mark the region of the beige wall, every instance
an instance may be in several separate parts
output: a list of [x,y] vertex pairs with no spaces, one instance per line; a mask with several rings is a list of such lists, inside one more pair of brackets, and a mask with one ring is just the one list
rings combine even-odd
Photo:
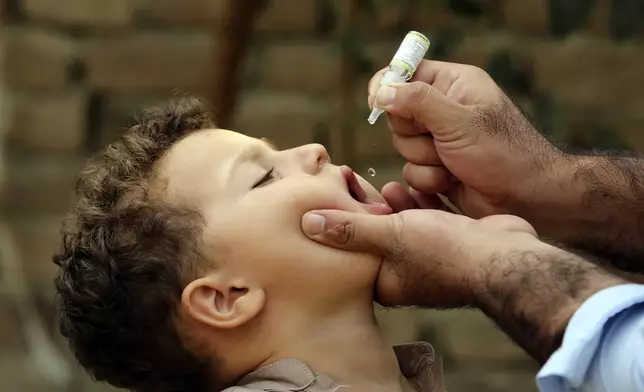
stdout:
[[[528,114],[558,138],[585,143],[599,140],[607,129],[610,141],[644,151],[644,46],[641,35],[619,43],[611,39],[609,0],[599,0],[584,22],[567,38],[555,38],[546,0],[515,0],[481,1],[482,15],[470,18],[450,10],[446,1],[373,1],[373,11],[363,10],[350,38],[340,31],[346,20],[349,0],[270,0],[257,25],[254,43],[244,68],[244,88],[235,118],[235,129],[256,136],[270,136],[281,148],[313,141],[326,143],[334,151],[347,147],[357,158],[357,170],[376,169],[375,184],[399,178],[400,161],[392,150],[384,119],[374,126],[367,125],[366,82],[372,73],[387,63],[408,28],[426,33],[434,43],[430,57],[465,62],[488,68],[506,82]],[[14,231],[31,287],[39,294],[44,314],[48,316],[53,266],[50,260],[62,214],[68,204],[75,173],[91,150],[114,138],[126,125],[138,107],[167,99],[176,91],[206,94],[205,75],[213,67],[211,51],[217,47],[216,29],[222,22],[221,0],[11,0],[2,36],[6,48],[4,76],[16,105],[5,119],[10,124],[8,187],[3,197],[4,215]],[[389,310],[381,313],[384,326],[395,342],[429,338],[446,358],[450,391],[532,391],[536,366],[476,311]],[[27,373],[21,361],[25,346],[14,309],[0,297],[0,380],[16,380],[9,391],[52,390]],[[341,39],[357,38],[352,54],[362,64],[360,73],[346,86],[341,79]],[[338,145],[340,125],[348,112],[355,143],[349,146]],[[354,89],[355,101],[351,108],[341,107],[340,96],[342,87]],[[99,390],[82,377],[73,391]]]

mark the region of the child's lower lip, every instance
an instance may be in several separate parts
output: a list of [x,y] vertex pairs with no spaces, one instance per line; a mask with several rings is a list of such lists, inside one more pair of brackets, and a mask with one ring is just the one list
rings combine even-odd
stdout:
[[364,208],[371,214],[376,215],[388,215],[393,213],[393,211],[391,207],[385,204],[377,203],[361,203]]
[[379,215],[385,215],[390,214],[394,211],[386,204],[370,199],[361,185],[353,170],[346,166],[342,166],[340,169],[348,188],[349,192],[353,190],[355,194],[354,199],[366,209],[370,214]]

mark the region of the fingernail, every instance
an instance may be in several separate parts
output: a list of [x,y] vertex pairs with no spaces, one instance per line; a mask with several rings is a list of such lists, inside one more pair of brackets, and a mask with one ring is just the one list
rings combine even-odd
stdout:
[[392,87],[385,85],[380,88],[377,93],[376,98],[377,105],[381,107],[385,107],[393,103],[394,99],[395,99],[396,89]]
[[303,229],[306,235],[315,235],[319,234],[323,232],[325,228],[325,219],[323,216],[313,213],[308,213],[304,215],[303,224]]

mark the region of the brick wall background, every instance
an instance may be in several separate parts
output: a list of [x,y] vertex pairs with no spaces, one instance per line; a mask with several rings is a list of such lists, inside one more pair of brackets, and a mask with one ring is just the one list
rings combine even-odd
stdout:
[[[487,69],[548,135],[577,147],[628,148],[644,152],[644,3],[640,0],[359,0],[358,20],[347,20],[351,0],[262,0],[265,7],[256,25],[253,45],[244,66],[243,90],[232,128],[255,136],[268,136],[282,148],[313,141],[321,142],[364,174],[370,166],[377,171],[372,180],[377,186],[399,178],[400,160],[393,151],[384,120],[371,127],[367,123],[366,82],[376,70],[386,65],[406,31],[414,29],[425,33],[433,41],[428,58],[470,63]],[[36,305],[46,321],[51,321],[52,265],[49,258],[58,238],[57,229],[69,200],[75,174],[89,154],[118,135],[139,107],[161,101],[180,91],[207,95],[206,75],[214,68],[212,52],[218,48],[218,28],[223,23],[222,0],[3,0],[2,40],[4,88],[0,87],[0,106],[12,105],[1,120],[8,130],[6,154],[6,184],[2,200],[2,215],[15,238],[29,286],[22,291],[36,293]],[[445,357],[450,391],[532,391],[536,366],[476,311],[388,310],[380,315],[394,342],[429,338]],[[25,361],[27,344],[14,303],[0,295],[0,376],[4,391],[97,391],[111,388],[93,384],[77,370],[73,384],[57,388],[33,373],[33,366]],[[342,54],[356,65],[356,75],[349,80],[342,80]]]

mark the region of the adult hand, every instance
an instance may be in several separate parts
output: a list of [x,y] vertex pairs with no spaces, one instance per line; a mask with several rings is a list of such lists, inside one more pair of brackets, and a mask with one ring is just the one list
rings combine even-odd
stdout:
[[384,259],[378,279],[376,297],[382,305],[411,305],[433,307],[457,307],[472,304],[488,276],[493,263],[497,262],[495,269],[499,272],[503,270],[501,265],[507,262],[503,255],[522,249],[540,245],[533,228],[521,218],[505,215],[492,216],[478,220],[438,210],[411,210],[396,214],[381,216],[349,213],[342,211],[324,211],[308,213],[303,218],[303,230],[311,239],[336,248],[382,255]]
[[369,106],[376,105],[387,111],[387,121],[393,133],[393,143],[398,152],[408,161],[403,170],[403,178],[417,192],[407,193],[401,186],[389,184],[383,188],[383,195],[397,212],[415,206],[434,205],[426,196],[444,192],[459,209],[469,216],[480,217],[492,214],[512,212],[513,206],[531,199],[536,186],[555,159],[560,156],[559,151],[540,135],[484,70],[466,65],[423,60],[410,83],[380,87],[381,71],[374,76],[369,85]]
[[627,282],[598,267],[579,256],[539,241],[533,229],[525,220],[512,216],[496,215],[477,220],[437,210],[420,210],[416,209],[386,216],[350,213],[336,210],[314,211],[305,214],[302,220],[302,227],[305,234],[314,241],[340,249],[383,255],[384,259],[377,283],[376,298],[382,305],[409,305],[445,308],[473,305],[479,308],[537,360],[544,362],[559,345],[569,319],[586,300],[600,290]]

